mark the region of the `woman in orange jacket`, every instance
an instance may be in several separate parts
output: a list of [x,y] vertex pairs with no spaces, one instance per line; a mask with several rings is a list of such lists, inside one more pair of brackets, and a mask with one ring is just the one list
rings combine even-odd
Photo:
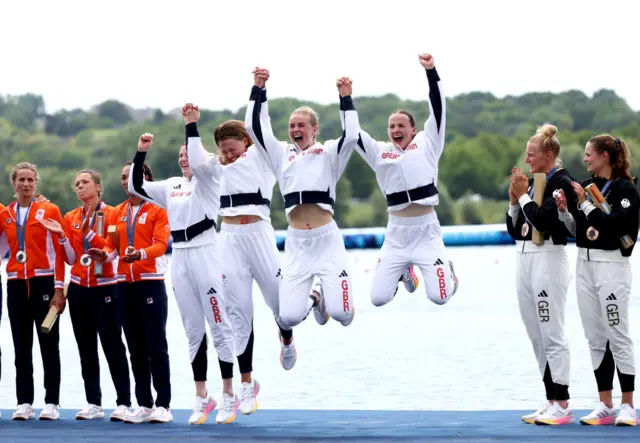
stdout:
[[65,236],[69,239],[65,246],[67,263],[72,267],[67,296],[69,302],[70,316],[79,352],[86,397],[88,405],[76,414],[76,418],[84,420],[103,418],[102,399],[98,350],[98,334],[106,358],[117,395],[116,403],[117,407],[110,417],[112,421],[122,421],[130,414],[131,400],[129,370],[117,306],[117,279],[113,271],[113,263],[94,263],[87,252],[91,247],[104,248],[106,244],[107,227],[115,215],[115,210],[101,201],[101,179],[97,172],[90,170],[82,170],[77,175],[75,181],[75,192],[83,205],[65,214],[62,225],[54,220],[46,220],[46,227],[51,231]]
[[57,322],[47,335],[39,329],[53,303],[61,313],[64,309],[65,303],[63,294],[65,270],[63,248],[57,238],[53,237],[40,223],[44,218],[62,222],[61,212],[57,206],[49,202],[36,201],[35,192],[39,177],[35,165],[24,162],[13,166],[10,178],[16,192],[17,200],[0,210],[0,236],[5,235],[11,251],[6,268],[7,278],[7,306],[15,353],[17,408],[13,415],[13,420],[28,420],[36,417],[33,410],[34,394],[33,365],[32,359],[33,331],[35,323],[43,363],[45,395],[45,405],[40,414],[39,419],[55,420],[59,418],[60,372],[59,339],[59,326]]
[[[164,276],[168,269],[168,262],[165,254],[168,247],[170,232],[168,217],[165,209],[130,194],[128,199],[115,208],[116,217],[111,225],[105,248],[93,248],[88,251],[93,260],[109,263],[119,256],[117,272],[119,294],[118,299],[135,382],[135,393],[139,407],[124,420],[129,423],[160,422],[165,423],[173,420],[170,404],[171,397],[170,370],[166,329],[168,305]],[[123,168],[121,178],[122,186],[128,194],[128,182],[132,162],[128,161]],[[144,163],[145,180],[152,181],[152,173],[148,164]],[[151,386],[152,380],[157,394],[155,409]],[[115,232],[111,232],[111,227],[115,227]]]

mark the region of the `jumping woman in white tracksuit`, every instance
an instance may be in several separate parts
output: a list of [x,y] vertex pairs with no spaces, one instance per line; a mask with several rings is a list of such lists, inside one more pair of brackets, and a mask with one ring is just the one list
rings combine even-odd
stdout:
[[[533,178],[527,179],[519,168],[514,168],[509,189],[510,205],[505,224],[510,235],[516,242],[516,288],[520,312],[526,331],[531,342],[546,391],[547,402],[535,412],[521,417],[527,423],[545,425],[563,425],[573,422],[573,415],[568,406],[570,373],[570,353],[564,330],[565,311],[570,275],[566,246],[570,234],[559,217],[553,193],[561,189],[566,195],[571,189],[572,179],[566,170],[560,167],[559,154],[561,145],[555,135],[557,131],[555,126],[547,124],[540,128],[527,142],[525,162],[530,166],[530,173],[546,173],[546,185],[541,206],[534,201]],[[531,242],[534,228],[544,235],[544,243],[540,245]],[[577,203],[573,197],[569,203],[576,207]]]
[[144,180],[143,167],[147,151],[153,143],[153,134],[144,134],[140,138],[129,176],[129,192],[166,209],[172,236],[172,268],[171,273],[172,285],[189,344],[190,356],[196,389],[196,404],[189,420],[189,424],[202,424],[216,405],[215,399],[208,395],[206,387],[207,367],[207,350],[206,323],[210,326],[214,344],[218,356],[223,385],[222,403],[216,419],[217,423],[227,423],[228,417],[234,417],[238,402],[232,386],[234,354],[232,330],[225,306],[221,267],[218,255],[216,223],[219,207],[219,184],[205,165],[191,168],[188,159],[186,145],[180,148],[179,161],[184,176],[149,182]]
[[419,284],[413,269],[414,264],[420,268],[425,284],[427,298],[438,305],[445,304],[456,293],[458,281],[446,251],[438,218],[434,208],[439,202],[437,185],[438,177],[438,162],[444,148],[446,115],[446,105],[440,79],[431,54],[419,55],[420,64],[425,68],[429,86],[429,103],[430,115],[424,126],[424,131],[417,133],[414,117],[406,111],[398,111],[389,117],[388,134],[391,142],[376,141],[365,131],[360,130],[360,137],[356,150],[375,172],[378,183],[386,198],[390,214],[385,238],[376,270],[370,299],[375,306],[382,306],[393,300],[398,288],[398,282],[402,281],[409,292],[414,292]]
[[[630,154],[624,141],[606,134],[593,137],[586,143],[584,160],[594,177],[573,185],[579,206],[568,204],[564,195],[560,195],[557,200],[558,208],[566,224],[575,235],[578,252],[576,267],[576,287],[579,310],[585,335],[588,341],[600,402],[592,412],[580,419],[581,423],[589,425],[606,425],[637,426],[638,420],[633,401],[633,394],[635,386],[635,361],[634,348],[630,332],[629,310],[631,293],[632,273],[630,259],[638,233],[640,198],[630,171]],[[613,406],[612,391],[616,365],[622,396],[621,406],[618,415]],[[586,186],[596,186],[606,201],[605,211],[598,208],[585,191]]]
[[184,109],[190,165],[193,169],[205,164],[219,177],[221,194],[220,203],[222,217],[220,249],[227,308],[234,330],[235,348],[242,380],[239,410],[244,414],[250,414],[256,411],[258,404],[256,398],[261,385],[252,377],[253,349],[254,338],[252,289],[254,277],[266,302],[272,311],[279,329],[281,346],[280,360],[283,367],[288,370],[294,366],[297,354],[293,342],[292,330],[279,317],[280,260],[270,216],[270,204],[276,179],[268,163],[268,156],[264,148],[254,146],[242,120],[228,120],[215,128],[214,137],[220,152],[219,156],[208,153],[202,145],[197,126],[200,115],[197,107],[187,104]]
[[[294,111],[289,120],[289,136],[292,143],[281,142],[276,139],[271,128],[265,84],[269,77],[268,70],[256,68],[254,75],[255,85],[252,89],[245,119],[246,128],[257,147],[266,151],[269,159],[267,163],[276,175],[285,203],[285,210],[289,224],[286,236],[284,260],[282,264],[282,280],[280,288],[280,318],[287,324],[292,327],[303,321],[313,307],[317,323],[323,325],[332,317],[346,327],[353,320],[353,300],[348,259],[342,235],[333,218],[336,185],[353,151],[357,138],[358,120],[351,96],[351,81],[345,77],[337,81],[340,95],[340,115],[346,130],[340,139],[327,141],[323,144],[316,141],[318,118],[314,111],[309,108],[301,108]],[[321,283],[315,286],[315,292],[309,295],[315,276]]]

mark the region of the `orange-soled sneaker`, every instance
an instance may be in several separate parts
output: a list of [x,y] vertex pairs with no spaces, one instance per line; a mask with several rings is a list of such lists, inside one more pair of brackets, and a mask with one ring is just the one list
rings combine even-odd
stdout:
[[537,425],[549,425],[553,426],[570,424],[574,422],[574,417],[569,407],[565,408],[561,407],[558,402],[554,402],[551,406],[546,412],[542,414],[533,421]]
[[610,408],[606,406],[603,402],[600,402],[596,408],[592,412],[587,415],[580,418],[580,423],[584,425],[598,426],[607,425],[614,425],[616,418],[616,412],[614,408]]

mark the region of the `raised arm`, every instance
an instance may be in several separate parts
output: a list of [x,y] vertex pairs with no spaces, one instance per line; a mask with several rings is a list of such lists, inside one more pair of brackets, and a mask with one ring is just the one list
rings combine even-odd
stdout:
[[429,87],[429,97],[428,101],[430,114],[425,123],[424,130],[425,141],[430,148],[428,151],[437,158],[439,158],[444,148],[445,140],[446,112],[446,102],[438,72],[436,70],[433,57],[429,54],[423,54],[419,56],[420,64],[425,68]]
[[358,116],[352,98],[352,82],[348,77],[343,77],[337,80],[337,86],[340,96],[340,117],[343,130],[343,135],[339,140],[327,142],[327,150],[331,154],[334,172],[336,180],[340,178],[359,139],[360,126]]
[[[352,137],[356,138],[355,143],[353,146],[359,154],[371,168],[375,171],[376,159],[380,151],[379,143],[360,127],[359,118],[354,106],[352,98],[351,82],[348,78],[348,90],[345,90],[345,98],[341,91],[340,104],[340,119],[344,138],[351,143]],[[340,90],[343,78],[338,80],[338,89]],[[352,153],[348,151],[347,161]],[[340,169],[340,175],[344,168]],[[344,165],[347,165],[345,160]]]
[[167,181],[151,182],[144,180],[144,163],[148,149],[152,146],[154,137],[151,133],[145,133],[140,138],[138,144],[138,149],[134,157],[130,170],[128,185],[128,191],[132,194],[151,202],[161,207],[165,208],[167,203]]
[[216,155],[205,150],[198,132],[197,123],[200,118],[199,108],[191,103],[183,105],[182,113],[185,124],[185,128],[186,146],[189,164],[195,176],[204,173],[208,174],[219,180],[221,170],[221,166]]
[[247,108],[245,118],[245,127],[261,155],[268,163],[274,174],[279,177],[282,161],[286,148],[286,143],[278,141],[273,132],[270,118],[268,110],[268,103],[265,85],[269,77],[269,73],[267,69],[256,68],[253,73],[254,75],[254,85],[251,90],[250,99]]

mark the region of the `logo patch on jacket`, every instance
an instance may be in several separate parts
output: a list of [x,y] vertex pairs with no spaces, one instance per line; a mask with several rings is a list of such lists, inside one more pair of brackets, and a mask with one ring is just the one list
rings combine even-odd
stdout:
[[40,208],[40,209],[37,210],[35,217],[36,220],[42,220],[44,217],[45,213],[45,209]]

